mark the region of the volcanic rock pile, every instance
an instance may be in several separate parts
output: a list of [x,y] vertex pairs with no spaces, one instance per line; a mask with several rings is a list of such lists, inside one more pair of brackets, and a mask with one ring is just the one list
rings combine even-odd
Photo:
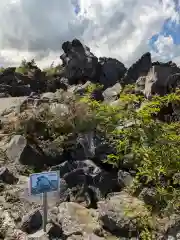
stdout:
[[[152,62],[150,53],[146,53],[128,69],[118,60],[111,58],[96,58],[89,48],[76,39],[72,41],[63,43],[62,48],[64,52],[60,57],[63,63],[61,72],[49,76],[37,67],[29,64],[28,74],[17,73],[16,68],[7,68],[0,75],[0,97],[0,118],[1,122],[0,143],[0,239],[10,240],[21,239],[52,239],[83,240],[142,239],[139,234],[143,227],[139,225],[139,219],[145,219],[150,216],[150,212],[145,203],[147,199],[153,203],[153,190],[150,186],[143,189],[139,198],[130,194],[127,190],[136,176],[133,169],[125,165],[121,168],[115,169],[103,161],[107,155],[114,153],[114,148],[107,143],[103,136],[90,128],[88,132],[75,132],[67,136],[68,146],[60,146],[52,139],[53,133],[46,132],[44,122],[34,121],[37,115],[43,117],[47,112],[43,110],[46,105],[53,116],[68,122],[69,107],[75,94],[82,96],[86,93],[87,88],[92,83],[100,84],[102,88],[93,90],[92,98],[110,105],[116,105],[123,89],[129,84],[135,84],[134,94],[141,94],[149,101],[155,93],[162,96],[175,91],[180,82],[180,69],[172,62],[164,63]],[[40,231],[42,224],[42,213],[39,200],[33,199],[28,195],[27,184],[29,174],[36,171],[54,170],[59,172],[61,177],[60,191],[53,196],[49,197],[48,229],[47,234]],[[168,239],[172,236],[177,237],[180,232],[180,215],[172,214],[170,218],[156,223],[156,235],[149,239]],[[31,117],[25,129],[21,126],[21,122],[31,113]],[[172,105],[161,112],[161,120],[163,113],[173,113]],[[12,123],[18,127],[18,132],[10,132]],[[59,130],[59,135],[66,130],[65,128]],[[133,156],[129,155],[125,158],[133,160]],[[53,126],[48,129],[53,131]],[[54,128],[58,129],[57,123]],[[129,208],[130,214],[126,213]],[[62,138],[57,140],[61,142]],[[134,123],[126,123],[131,125]],[[85,111],[85,108],[80,111]]]

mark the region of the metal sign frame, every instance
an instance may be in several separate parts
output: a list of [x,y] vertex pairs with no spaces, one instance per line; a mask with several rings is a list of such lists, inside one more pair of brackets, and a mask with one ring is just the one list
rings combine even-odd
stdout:
[[[48,207],[47,200],[47,194],[51,192],[56,192],[59,190],[60,186],[60,177],[58,172],[56,171],[51,171],[47,172],[44,172],[31,174],[29,177],[29,194],[32,195],[42,195],[43,216],[43,228],[44,232],[46,232],[47,218]],[[33,187],[33,180],[37,181],[36,182],[36,191],[34,187],[34,190],[35,192],[32,191]],[[52,184],[52,181],[54,180],[50,180],[50,176],[55,176],[56,178]],[[38,188],[39,186],[39,190]]]

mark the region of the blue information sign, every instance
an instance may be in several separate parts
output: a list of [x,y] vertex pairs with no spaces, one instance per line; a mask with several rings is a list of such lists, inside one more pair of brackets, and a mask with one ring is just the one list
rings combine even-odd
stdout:
[[60,180],[58,173],[55,171],[51,171],[49,172],[43,172],[39,173],[31,174],[29,178],[29,191],[31,195],[35,195],[45,193],[58,191],[59,190],[59,186]]

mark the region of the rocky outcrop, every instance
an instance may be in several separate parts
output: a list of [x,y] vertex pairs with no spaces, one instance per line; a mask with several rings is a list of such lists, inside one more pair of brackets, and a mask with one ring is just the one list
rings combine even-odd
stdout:
[[77,235],[91,234],[95,233],[100,235],[100,234],[102,230],[101,226],[98,222],[97,214],[95,211],[87,209],[84,207],[76,203],[70,202],[64,202],[59,205],[57,213],[57,222],[62,225],[63,234],[68,237],[72,235]]
[[141,58],[129,68],[125,74],[125,75],[121,80],[121,82],[123,85],[132,84],[136,82],[140,76],[146,76],[150,69],[152,65],[151,59],[151,55],[148,51],[147,53],[143,54]]
[[118,193],[111,196],[106,201],[102,201],[98,202],[99,217],[103,224],[110,232],[114,232],[119,233],[120,236],[125,237],[138,237],[138,228],[140,227],[139,222],[141,218],[145,218],[150,216],[148,211],[143,202],[142,202],[136,198],[134,198],[127,193],[125,192],[121,192],[120,194]]
[[75,39],[71,42],[64,42],[62,46],[64,53],[60,57],[62,61],[65,68],[64,76],[68,79],[70,84],[76,84],[81,81],[83,82],[89,80],[93,82],[98,83],[102,85],[106,88],[112,86],[119,81],[126,71],[124,64],[115,59],[111,58],[105,58],[105,57],[98,59],[94,54],[90,52],[90,48],[83,44],[77,39]]
[[98,200],[102,199],[109,193],[117,190],[121,188],[121,186],[118,182],[118,178],[117,174],[113,173],[110,174],[106,171],[96,165],[93,161],[89,160],[82,161],[75,161],[71,163],[67,161],[57,166],[52,167],[51,170],[59,171],[60,175],[63,180],[63,189],[61,192],[61,200],[69,199],[72,201],[77,201],[82,203],[86,206],[96,206]]
[[149,71],[146,76],[140,76],[136,82],[136,91],[138,92],[142,92],[148,100],[149,99],[154,95],[157,94],[161,96],[163,96],[175,90],[179,85],[179,78],[180,74],[178,68],[167,64],[160,64],[156,65],[153,65],[151,69]]
[[178,85],[178,81],[180,70],[175,63],[171,62],[164,63],[160,62],[151,62],[151,55],[148,51],[139,58],[131,67],[127,69],[124,64],[116,59],[108,57],[100,57],[99,59],[91,52],[90,48],[77,39],[73,39],[71,42],[67,41],[62,44],[62,49],[64,52],[60,57],[62,64],[55,72],[49,75],[47,72],[43,71],[36,66],[34,62],[25,62],[26,72],[22,73],[17,71],[16,67],[10,67],[4,70],[0,74],[0,97],[7,97],[28,96],[33,93],[54,92],[58,89],[62,89],[66,91],[70,88],[79,85],[79,89],[78,91],[81,95],[85,93],[85,89],[83,85],[88,82],[102,85],[102,89],[94,90],[92,97],[97,100],[100,101],[111,99],[116,100],[120,92],[119,83],[123,89],[124,85],[136,83],[136,93],[141,93],[148,97],[155,94],[164,95],[170,91],[174,91]]
[[109,87],[111,87],[116,84],[116,83],[120,81],[120,80],[124,75],[126,71],[126,66],[125,68],[124,64],[117,60],[112,58],[105,58],[105,57],[99,59],[100,69],[101,69],[100,74],[99,83],[104,86],[105,89]]
[[174,92],[176,89],[177,88],[179,88],[180,86],[180,71],[177,73],[173,74],[169,76],[168,75],[167,82],[167,89],[168,93]]
[[68,79],[70,84],[75,84],[79,81],[82,81],[86,79],[94,79],[96,75],[96,70],[98,66],[98,58],[96,57],[91,53],[89,48],[81,43],[78,39],[75,39],[71,42],[67,41],[62,44],[62,48],[64,52],[60,57],[62,61],[65,68],[64,76]]

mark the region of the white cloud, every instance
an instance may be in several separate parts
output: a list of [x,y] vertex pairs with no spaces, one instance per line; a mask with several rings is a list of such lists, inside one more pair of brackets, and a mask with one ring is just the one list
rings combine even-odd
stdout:
[[179,65],[180,65],[180,45],[175,45],[173,39],[171,35],[167,36],[164,36],[160,35],[157,39],[154,44],[156,51],[153,51],[154,60],[162,59],[160,60],[165,61],[170,61],[168,60],[172,59]]
[[[149,51],[148,41],[152,36],[160,31],[163,24],[167,18],[171,18],[175,21],[179,21],[179,15],[175,6],[174,0],[155,0],[151,1],[137,0],[79,0],[79,3],[81,11],[77,17],[74,11],[74,7],[70,0],[0,0],[0,21],[1,25],[0,32],[0,62],[6,65],[16,65],[24,58],[30,59],[33,58],[42,66],[49,64],[54,60],[58,59],[61,52],[61,45],[64,41],[71,40],[75,37],[81,40],[90,47],[92,51],[98,56],[109,56],[117,58],[127,65],[131,63],[141,56],[144,52]],[[163,41],[160,37],[156,42],[158,53],[153,52],[154,55],[159,57],[160,60],[166,57],[170,57],[169,51],[173,51],[172,56],[176,57],[176,49],[180,48],[171,43],[172,47],[163,46]]]

